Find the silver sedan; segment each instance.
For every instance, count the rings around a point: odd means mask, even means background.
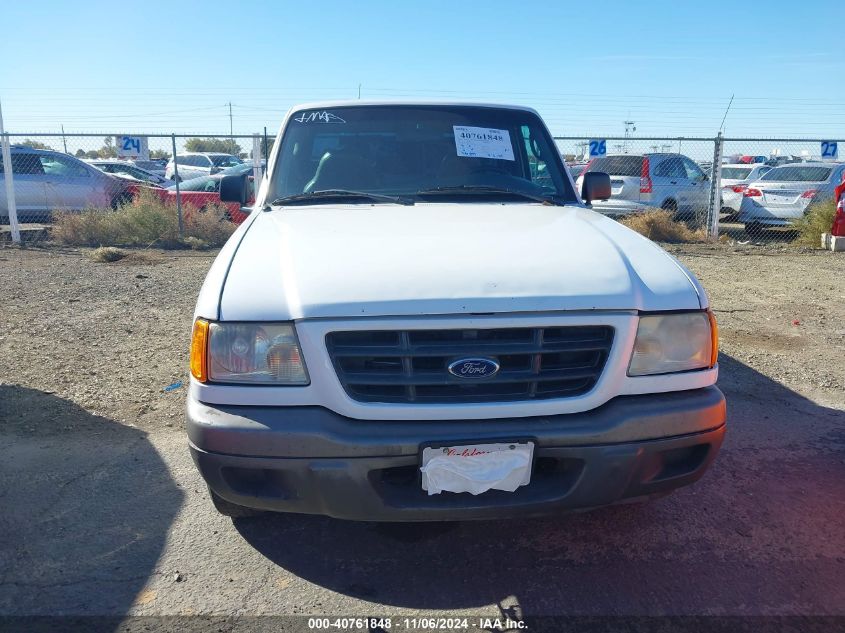
[[[88,207],[106,208],[115,207],[128,199],[127,183],[69,155],[60,152],[17,146],[11,148],[11,156],[15,204],[20,221],[49,221],[53,210],[78,211]],[[8,222],[9,212],[5,187],[5,179],[0,178],[0,221]],[[0,174],[5,169],[0,159]]]
[[[835,187],[842,182],[845,174],[845,163],[832,163],[816,162],[812,163],[789,164],[773,168],[758,180],[749,184],[743,193],[739,219],[748,227],[753,225],[772,226],[789,226],[798,218],[802,217],[811,203],[832,198]]]

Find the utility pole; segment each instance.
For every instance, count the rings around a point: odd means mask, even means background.
[[[232,102],[231,104],[231,100],[228,104],[229,109],[230,129],[230,147],[233,151],[234,147],[233,128]]]
[[[627,142],[630,135],[632,131],[636,131],[635,122],[631,120],[627,120],[623,122],[625,126],[625,130],[623,148],[623,152],[627,154]]]
[[[362,85],[360,82],[358,85],[358,100],[362,99],[361,98],[361,89]]]
[[[68,153],[66,141],[63,124],[61,125],[62,135],[62,139],[63,143],[64,151],[66,154]]]

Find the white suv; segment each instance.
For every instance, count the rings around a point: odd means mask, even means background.
[[[195,311],[186,420],[191,452],[220,513],[237,517],[263,510],[320,514],[370,521],[455,520],[539,515],[657,496],[699,479],[715,457],[725,432],[725,399],[717,387],[717,331],[706,293],[690,272],[654,243],[592,210],[577,197],[548,129],[535,111],[514,106],[355,102],[297,107],[284,121],[252,212],[220,252],[204,282]],[[585,203],[610,196],[608,174],[588,173],[582,182]],[[224,201],[245,203],[244,176],[225,176],[219,191]]]
[[[176,154],[176,162],[178,166],[178,175],[180,180],[186,180],[197,177],[212,175],[226,169],[244,163],[239,157],[228,154],[218,153],[207,153],[195,152],[195,153]],[[172,157],[168,162],[165,171],[165,178],[175,181],[174,161]]]

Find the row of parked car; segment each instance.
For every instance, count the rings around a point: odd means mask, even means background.
[[[815,202],[833,198],[835,188],[845,181],[845,163],[775,161],[775,166],[770,165],[768,160],[757,161],[755,156],[753,160],[722,165],[720,207],[726,221],[739,220],[750,231],[766,227],[789,226]],[[691,221],[701,217],[708,207],[712,166],[703,167],[688,157],[677,153],[612,154],[594,159],[588,163],[568,165],[579,189],[585,173],[604,172],[611,176],[612,197],[607,201],[594,203],[594,208],[608,215],[621,216],[642,212],[650,208],[661,208],[671,211],[678,220]]]
[[[54,210],[78,211],[87,208],[115,208],[129,201],[143,189],[152,191],[164,201],[175,201],[176,195],[175,170],[172,161],[136,161],[113,159],[82,160],[61,152],[14,145],[11,149],[12,170],[14,177],[15,203],[19,220],[25,222],[48,222]],[[254,167],[235,156],[219,154],[187,153],[177,155],[181,201],[187,209],[202,209],[211,204],[221,204],[219,192],[220,179],[225,175],[249,174]],[[9,215],[4,179],[0,177],[0,223],[8,223]],[[230,203],[227,206],[229,219],[239,224],[246,217],[239,205]],[[0,157],[0,175],[5,170]]]
[[[80,210],[87,207],[116,207],[132,198],[142,187],[154,191],[164,200],[176,200],[175,178],[179,178],[182,203],[197,209],[219,202],[220,179],[225,175],[249,174],[254,166],[230,154],[190,152],[177,154],[176,159],[140,161],[112,159],[81,160],[63,153],[13,145],[11,152],[17,210],[21,221],[48,221],[53,209]],[[766,226],[787,226],[803,215],[813,202],[832,198],[836,187],[845,181],[845,163],[774,161],[742,156],[740,162],[722,165],[721,210],[725,221],[741,221],[750,230]],[[610,154],[583,164],[570,164],[569,169],[580,190],[585,172],[604,172],[611,176],[612,197],[607,201],[593,203],[596,209],[610,216],[624,216],[657,207],[671,211],[679,220],[690,221],[702,218],[709,202],[711,165],[702,166],[683,154],[675,153]],[[0,178],[0,222],[8,222],[8,211],[3,180]],[[229,203],[229,217],[239,223],[245,217],[238,205]],[[0,159],[0,174],[4,168]]]

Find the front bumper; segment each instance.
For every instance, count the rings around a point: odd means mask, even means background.
[[[806,206],[799,207],[795,206],[766,206],[749,199],[744,198],[740,208],[739,218],[740,222],[747,224],[755,223],[767,226],[780,227],[789,226],[793,224],[796,220],[804,215],[806,211]]]
[[[236,504],[260,509],[325,515],[347,519],[381,521],[460,520],[540,515],[606,505],[629,499],[663,493],[700,479],[718,451],[725,431],[726,410],[724,396],[715,386],[691,391],[619,397],[594,410],[578,414],[486,420],[366,421],[349,419],[320,407],[255,407],[207,405],[189,399],[187,424],[193,459],[210,488],[221,497]],[[420,445],[433,442],[451,444],[517,440],[535,441],[535,459],[530,483],[511,493],[492,490],[477,496],[447,493],[429,496],[420,488]]]

